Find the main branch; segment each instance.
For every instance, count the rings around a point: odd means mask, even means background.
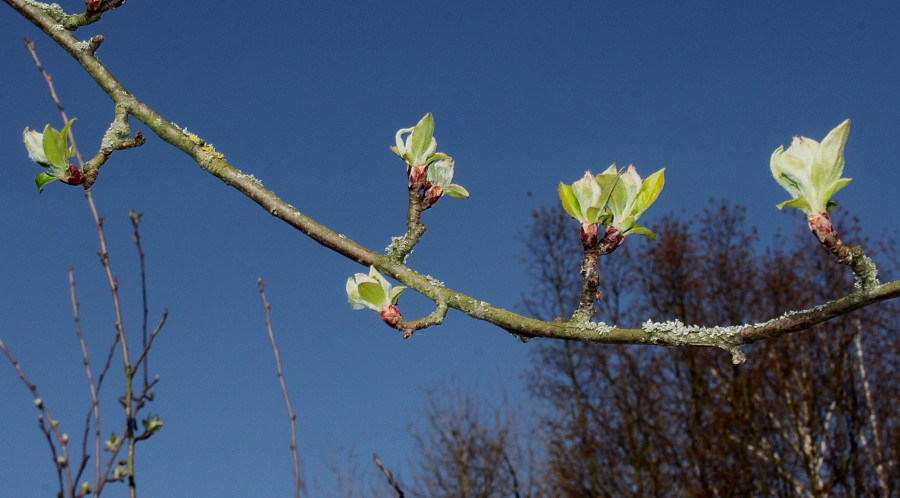
[[[165,119],[127,91],[101,63],[95,55],[98,45],[95,41],[80,41],[69,32],[70,27],[60,22],[58,7],[29,0],[3,0],[37,26],[71,55],[114,102],[117,112],[126,112],[141,121],[161,139],[186,153],[203,169],[249,198],[272,215],[284,221],[322,245],[364,266],[372,266],[438,303],[443,303],[474,318],[494,324],[514,334],[528,338],[541,337],[603,343],[651,344],[669,346],[683,345],[719,347],[731,351],[735,362],[744,361],[738,346],[806,329],[816,324],[878,302],[900,296],[900,281],[870,287],[808,310],[793,312],[761,324],[727,327],[694,327],[675,322],[658,323],[646,322],[641,329],[625,329],[600,323],[576,321],[564,322],[547,322],[522,316],[454,291],[433,279],[425,277],[405,266],[395,254],[391,257],[371,250],[332,230],[307,216],[266,188],[254,176],[244,173],[233,166],[206,141]]]

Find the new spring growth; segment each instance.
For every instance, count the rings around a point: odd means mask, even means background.
[[[587,171],[583,178],[570,185],[560,184],[558,190],[563,207],[572,216],[581,223],[581,238],[585,248],[592,248],[602,242],[606,254],[620,245],[626,234],[635,233],[655,239],[654,233],[640,225],[636,224],[637,220],[656,199],[664,184],[664,168],[642,180],[633,165],[622,171],[617,171],[614,163],[599,175],[593,176]],[[601,238],[598,227],[605,226],[605,232]]]
[[[74,147],[69,147],[65,138],[74,119],[66,123],[62,130],[58,131],[52,128],[49,124],[45,126],[43,133],[25,128],[23,135],[24,142],[30,159],[44,167],[45,171],[35,176],[35,182],[39,191],[42,192],[43,186],[52,181],[59,180],[72,185],[78,185],[82,183],[81,173],[78,168],[68,162],[69,158],[75,155]]]
[[[160,417],[156,415],[150,415],[142,421],[142,424],[145,430],[145,431],[140,437],[141,439],[145,439],[153,434],[163,427],[164,424]]]
[[[447,195],[458,198],[468,198],[469,194],[467,190],[461,186],[451,183],[454,172],[454,161],[448,158],[439,160],[432,163],[427,169],[426,179],[424,187],[423,200],[426,209],[434,205],[442,195]]]
[[[395,326],[401,321],[402,317],[396,305],[400,295],[406,288],[405,286],[392,286],[372,265],[368,274],[358,273],[348,279],[346,285],[346,291],[351,308],[356,309],[368,308],[379,313],[381,317],[388,325]]]
[[[618,238],[631,233],[642,235],[655,240],[655,234],[648,229],[635,223],[656,199],[664,185],[664,168],[654,173],[642,180],[632,164],[627,169],[619,174],[619,181],[615,183],[608,202],[608,208],[611,213],[611,221],[607,229],[607,236],[614,232]]]
[[[605,207],[614,185],[618,181],[614,163],[603,173],[594,177],[590,171],[586,171],[583,177],[571,185],[559,183],[558,192],[564,209],[572,216],[581,223],[581,239],[585,248],[594,248],[599,240],[598,227],[608,219],[609,214]]]
[[[407,165],[408,185],[409,189],[414,192],[419,192],[425,209],[431,206],[444,194],[461,198],[468,198],[469,194],[464,188],[458,185],[451,184],[454,163],[448,155],[437,151],[437,141],[433,135],[434,127],[434,121],[431,113],[427,113],[414,127],[401,129],[397,132],[395,137],[396,145],[391,147],[392,151],[405,161]]]
[[[786,206],[799,209],[806,213],[810,228],[823,243],[834,232],[828,213],[838,205],[830,197],[850,182],[850,178],[841,178],[844,164],[843,151],[849,132],[850,120],[848,119],[829,132],[821,143],[806,137],[795,137],[787,151],[781,145],[773,152],[770,163],[771,170],[774,178],[794,198],[776,205],[780,209]]]

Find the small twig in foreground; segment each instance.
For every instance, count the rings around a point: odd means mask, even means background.
[[[280,359],[280,353],[276,345],[273,329],[271,325],[270,314],[270,306],[266,298],[263,279],[258,279],[259,290],[265,313],[265,321],[276,364],[277,374],[288,413],[290,422],[291,442],[290,446],[293,459],[294,483],[294,494],[295,498],[299,498],[302,485],[300,473],[300,467],[296,435],[296,415],[292,408],[283,375],[282,367]]]
[[[377,454],[373,452],[373,459],[375,463],[379,468],[385,475],[389,483],[394,489],[397,492],[398,498],[404,498],[404,493],[399,483],[395,479],[392,474],[390,470],[385,467]]]
[[[3,351],[17,372],[19,377],[32,393],[35,405],[41,412],[38,418],[40,428],[47,438],[59,478],[60,490],[60,496],[64,496],[66,490],[70,495],[74,495],[67,446],[68,436],[61,432],[58,421],[52,418],[37,390],[36,385],[29,380],[17,360],[7,348],[1,339],[0,347]],[[61,453],[57,453],[55,442],[59,443]]]

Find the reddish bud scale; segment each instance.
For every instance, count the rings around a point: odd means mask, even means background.
[[[834,228],[828,213],[824,212],[808,214],[808,226],[823,246],[833,253],[839,256],[840,261],[844,259],[838,254],[843,244]]]
[[[611,226],[606,229],[606,233],[600,244],[602,248],[602,254],[609,254],[619,247],[624,239],[624,235],[612,226]]]
[[[61,177],[60,180],[65,183],[72,185],[80,185],[83,180],[80,170],[75,166],[70,164],[68,168],[68,172],[67,176]]]
[[[425,209],[429,208],[435,204],[439,199],[442,195],[443,188],[437,185],[433,185],[429,182],[426,182],[425,186],[425,190],[422,197]]]
[[[427,165],[424,164],[414,167],[408,164],[407,163],[408,185],[409,189],[413,190],[418,190],[422,187],[426,174]]]
[[[391,305],[383,305],[382,310],[380,314],[382,320],[386,323],[392,327],[396,327],[402,319],[402,317],[399,311],[395,306]]]
[[[591,249],[595,247],[599,241],[598,232],[599,223],[582,222],[581,225],[581,240],[585,249]]]

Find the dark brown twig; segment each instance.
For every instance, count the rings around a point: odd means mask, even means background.
[[[31,392],[34,399],[34,404],[41,412],[39,419],[39,426],[47,438],[60,481],[60,495],[64,496],[65,491],[68,491],[70,496],[74,495],[72,479],[67,448],[68,437],[61,432],[58,421],[52,418],[44,402],[38,392],[36,385],[29,380],[17,360],[7,348],[1,339],[0,347],[3,351],[15,369],[19,377]],[[59,443],[59,453],[58,455],[55,443]]]
[[[377,454],[373,452],[373,459],[375,463],[379,468],[385,475],[389,483],[395,490],[399,498],[404,498],[404,493],[399,483],[395,479],[391,471],[385,467]]]
[[[271,322],[270,311],[270,306],[267,300],[264,289],[264,282],[261,277],[258,281],[259,292],[265,311],[265,322],[269,338],[272,348],[275,360],[277,375],[289,417],[291,437],[291,442],[290,446],[293,460],[294,486],[294,494],[295,498],[299,498],[302,485],[296,431],[296,415],[292,408],[283,374],[282,366],[280,358],[280,353],[277,347]]]
[[[87,462],[90,457],[87,452],[87,447],[92,417],[94,422],[95,462],[95,482],[100,482],[100,422],[100,411],[98,395],[98,388],[94,382],[85,340],[80,327],[79,308],[75,293],[74,268],[69,268],[70,298],[72,303],[75,331],[82,353],[82,358],[89,387],[91,402],[85,422],[85,426],[82,444],[82,462],[74,481],[79,482]]]

